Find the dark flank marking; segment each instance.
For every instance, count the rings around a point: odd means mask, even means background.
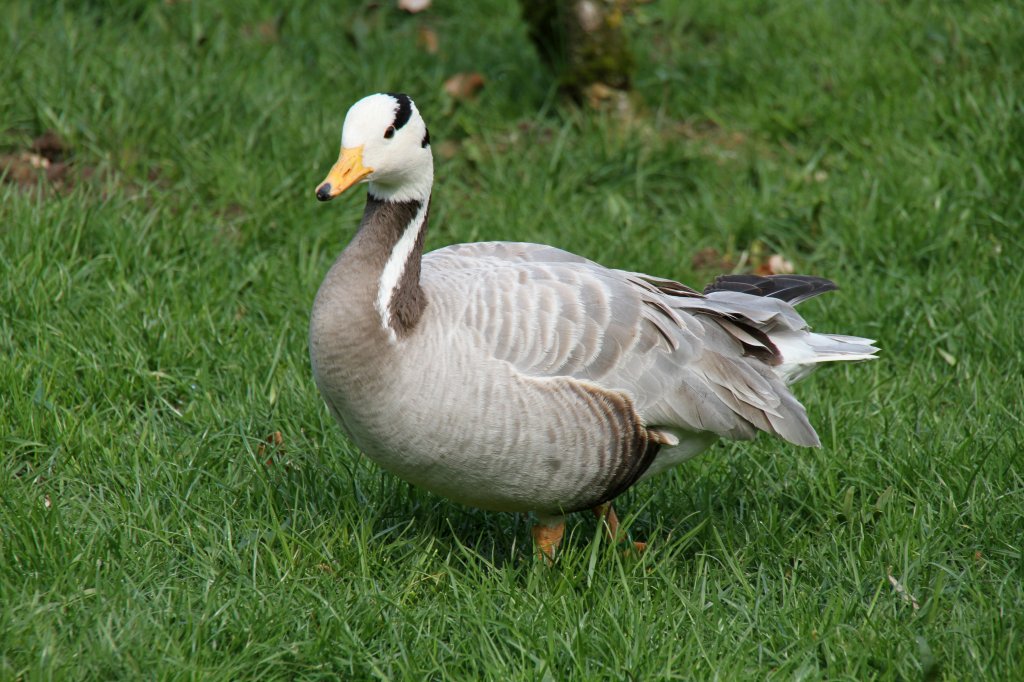
[[[651,434],[641,422],[630,400],[620,393],[591,387],[580,388],[593,410],[600,412],[612,436],[610,449],[612,469],[605,481],[603,490],[597,491],[582,503],[573,505],[566,513],[591,509],[615,498],[632,486],[649,467],[663,444],[663,438],[656,432]]]
[[[425,128],[424,137],[422,138],[421,147],[426,148],[430,143],[430,139],[429,130]]]
[[[825,292],[838,289],[837,285],[828,279],[803,275],[783,275],[763,276],[748,274],[720,275],[702,291],[705,295],[718,291],[733,291],[757,296],[777,298],[794,305]]]
[[[638,431],[630,452],[623,451],[623,456],[618,465],[603,494],[594,502],[588,504],[584,509],[589,509],[614,499],[620,495],[633,485],[648,468],[661,448],[662,444],[647,437],[645,432]]]
[[[410,119],[412,111],[412,102],[408,95],[401,93],[385,93],[397,100],[398,104],[393,125],[396,130],[401,129]]]

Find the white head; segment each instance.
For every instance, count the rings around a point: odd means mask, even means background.
[[[433,178],[433,165],[427,128],[415,105],[406,94],[372,94],[358,101],[349,109],[343,125],[340,157],[315,193],[320,201],[330,200],[358,182],[370,182],[369,193],[376,198],[391,201],[427,200],[430,195]]]

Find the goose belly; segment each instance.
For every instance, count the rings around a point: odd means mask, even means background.
[[[506,363],[484,358],[469,358],[460,353],[461,362],[447,364],[437,360],[453,354],[423,352],[393,361],[372,395],[326,397],[349,435],[364,453],[386,469],[416,485],[465,504],[493,510],[557,512],[570,511],[597,504],[621,478],[622,447],[621,425],[609,424],[607,414],[581,403],[578,393],[560,390],[558,381],[521,376]]]

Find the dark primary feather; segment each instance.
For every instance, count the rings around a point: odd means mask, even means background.
[[[710,284],[706,286],[703,292],[705,295],[717,291],[730,291],[780,299],[794,305],[825,292],[839,289],[832,281],[819,277],[803,275],[777,275],[763,276],[750,274],[720,275]]]

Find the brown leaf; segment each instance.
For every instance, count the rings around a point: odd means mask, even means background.
[[[584,97],[589,107],[595,110],[612,112],[624,120],[631,121],[634,117],[634,111],[628,92],[599,82],[588,85],[584,90]]]
[[[444,84],[444,91],[455,100],[462,101],[473,99],[485,83],[483,76],[477,72],[465,72],[455,74],[446,80]]]
[[[22,152],[17,154],[9,154],[0,156],[0,175],[8,182],[23,188],[34,187],[39,177],[50,165],[49,160],[38,154],[31,152]]]
[[[284,452],[283,443],[283,437],[281,431],[276,431],[266,437],[265,442],[260,444],[257,451],[257,456],[261,458],[266,454],[268,444],[273,450],[264,462],[267,467],[274,465],[274,454],[279,454]]]
[[[398,0],[397,5],[398,8],[409,13],[419,13],[429,8],[431,4],[431,0]]]
[[[433,55],[439,51],[439,40],[437,32],[433,28],[426,26],[422,26],[418,28],[417,37],[417,44],[427,53]]]
[[[771,254],[766,260],[761,263],[754,269],[754,273],[762,276],[779,274],[791,274],[795,271],[793,264],[779,254]]]

